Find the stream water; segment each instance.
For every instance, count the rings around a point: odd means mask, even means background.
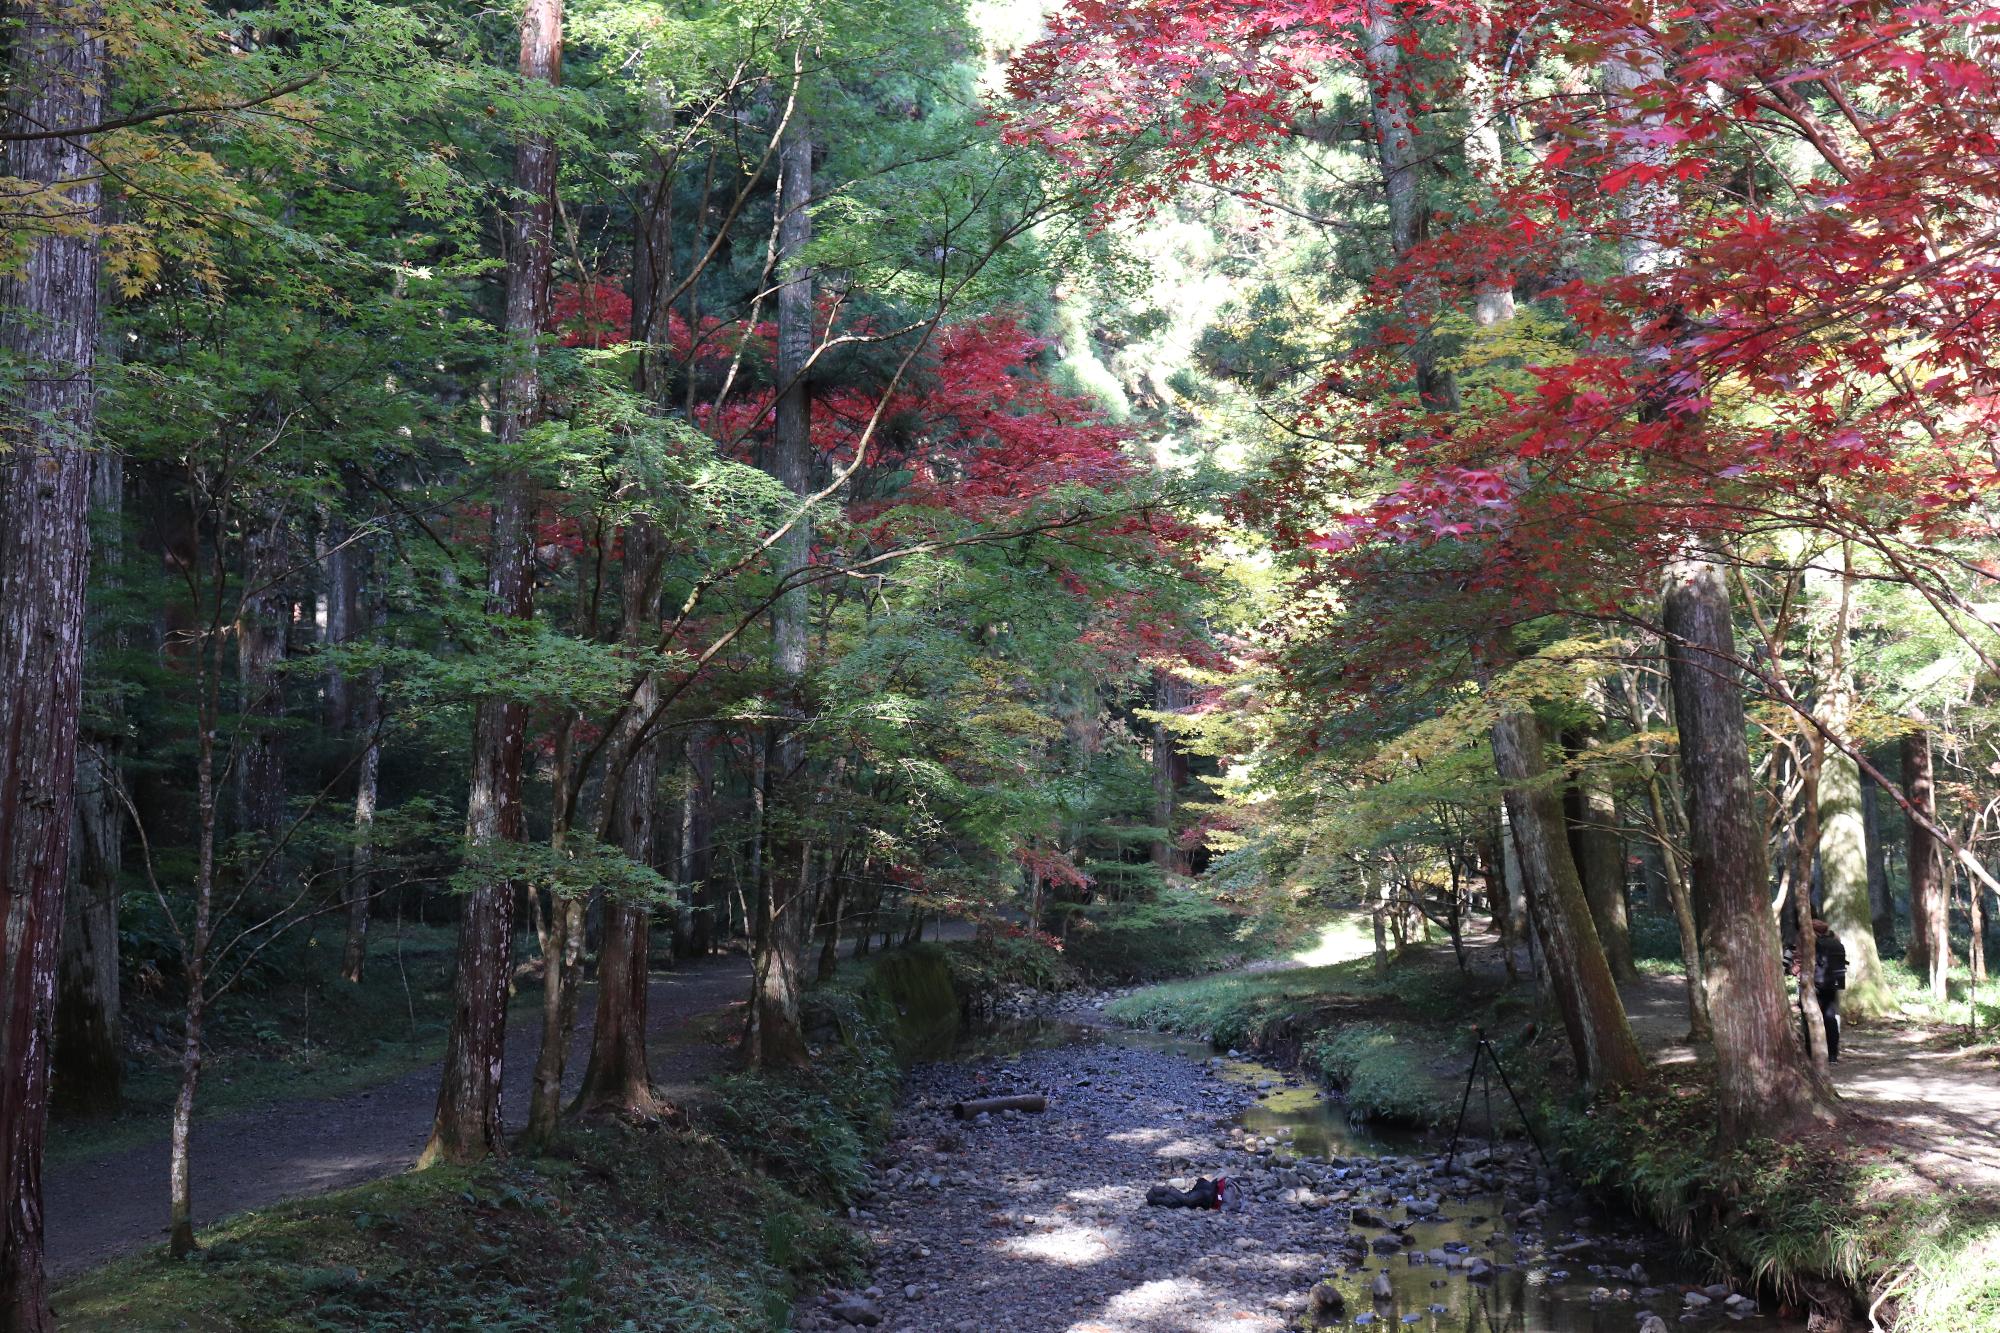
[[[1523,1207],[1547,1182],[1531,1146],[1518,1140],[1470,1143],[1459,1158],[1479,1165],[1475,1176],[1439,1194],[1434,1168],[1447,1147],[1444,1136],[1382,1130],[1351,1122],[1338,1097],[1250,1058],[1219,1057],[1183,1037],[1036,1019],[975,1035],[961,1048],[961,1058],[1008,1059],[1030,1051],[1097,1046],[1178,1056],[1255,1095],[1237,1117],[1235,1171],[1265,1187],[1250,1208],[1298,1207],[1298,1186],[1333,1204],[1363,1208],[1384,1225],[1339,1226],[1340,1212],[1327,1213],[1329,1231],[1351,1231],[1371,1242],[1365,1254],[1347,1249],[1325,1273],[1344,1297],[1340,1310],[1301,1314],[1298,1326],[1418,1328],[1428,1333],[1632,1333],[1650,1311],[1670,1329],[1741,1329],[1749,1333],[1805,1333],[1803,1320],[1723,1308],[1727,1290],[1707,1286],[1708,1305],[1687,1303],[1709,1281],[1666,1240],[1637,1221],[1569,1200],[1559,1188],[1537,1206]],[[1484,1130],[1487,1102],[1475,1085],[1468,1125]],[[1476,1257],[1492,1271],[1469,1279],[1465,1266]],[[1292,1183],[1292,1189],[1273,1197],[1271,1177]],[[1494,1104],[1504,1129],[1512,1109]]]

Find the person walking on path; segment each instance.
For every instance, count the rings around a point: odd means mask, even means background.
[[[1839,937],[1823,918],[1813,917],[1815,963],[1814,992],[1824,1020],[1829,1064],[1838,1062],[1841,1036],[1841,1022],[1839,1009],[1840,993],[1846,986],[1847,953]],[[1792,975],[1798,976],[1799,965],[1788,949],[1787,966]]]

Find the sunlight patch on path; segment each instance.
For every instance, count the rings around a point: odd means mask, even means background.
[[[1000,1249],[1016,1257],[1069,1266],[1081,1266],[1100,1263],[1119,1254],[1124,1248],[1122,1236],[1116,1231],[1100,1231],[1092,1228],[1070,1225],[1061,1225],[1037,1235],[1018,1237],[1002,1242]]]

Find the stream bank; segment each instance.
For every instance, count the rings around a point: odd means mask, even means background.
[[[1442,1145],[1431,1139],[1394,1139],[1350,1129],[1340,1104],[1278,1069],[1213,1055],[1184,1038],[1043,1023],[1009,1045],[909,1071],[888,1144],[873,1162],[871,1184],[850,1215],[875,1256],[867,1286],[826,1293],[794,1315],[795,1329],[877,1328],[902,1333],[1007,1329],[1019,1333],[1150,1333],[1211,1329],[1250,1333],[1329,1327],[1586,1333],[1714,1326],[1783,1333],[1805,1329],[1674,1267],[1670,1245],[1632,1222],[1592,1215],[1514,1145],[1475,1145],[1446,1171]],[[1242,1181],[1248,1200],[1240,1212],[1164,1210],[1144,1204],[1150,1185],[1223,1175]],[[958,1120],[953,1104],[976,1096],[1025,1091],[1048,1093],[1049,1111]]]

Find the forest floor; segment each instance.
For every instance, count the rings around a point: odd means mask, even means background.
[[[1940,1025],[1925,1015],[1845,1020],[1840,1060],[1829,1069],[1846,1110],[1864,1123],[1867,1139],[1893,1153],[1916,1177],[1939,1190],[1960,1189],[2000,1201],[2000,1078],[1991,1047],[1967,1048],[1962,1041],[1963,1029]],[[1647,976],[1621,989],[1636,1037],[1657,1063],[1693,1060],[1697,1054],[1687,1043],[1687,988],[1682,976]]]
[[[335,1096],[288,1100],[196,1122],[191,1149],[195,1216],[198,1227],[247,1208],[337,1189],[405,1170],[425,1143],[435,1107],[440,1066],[434,1063],[387,1082]],[[49,1266],[54,1276],[66,1275],[163,1238],[166,1220],[168,1141],[163,1130],[153,1141],[90,1157],[64,1159],[47,1167],[44,1184]],[[722,1012],[745,997],[749,962],[738,955],[697,961],[652,979],[648,1015],[654,1079],[681,1097],[707,1077],[721,1059],[721,1048],[701,1040],[697,1018]],[[504,1097],[510,1128],[524,1125],[530,1077],[539,1041],[539,1027],[516,1017],[508,1032]],[[591,1010],[585,1003],[565,1079],[579,1083],[588,1050]]]
[[[433,1062],[381,1082],[333,1094],[273,1099],[262,1105],[197,1120],[191,1147],[195,1220],[198,1228],[243,1210],[328,1192],[405,1171],[423,1146],[434,1112],[441,1065]],[[46,1165],[44,1184],[48,1266],[52,1276],[66,1276],[163,1239],[167,1213],[168,1140],[163,1122],[147,1141],[64,1153]],[[652,1076],[669,1100],[682,1103],[696,1096],[728,1057],[729,1015],[746,1000],[751,971],[746,956],[731,954],[697,960],[652,977],[648,1016]],[[540,1038],[538,1015],[517,1010],[508,1030],[504,1102],[510,1129],[525,1125],[529,1081]],[[593,1010],[590,993],[585,994],[565,1081],[572,1089],[579,1084],[587,1057]],[[968,934],[962,923],[946,923],[943,938]]]

